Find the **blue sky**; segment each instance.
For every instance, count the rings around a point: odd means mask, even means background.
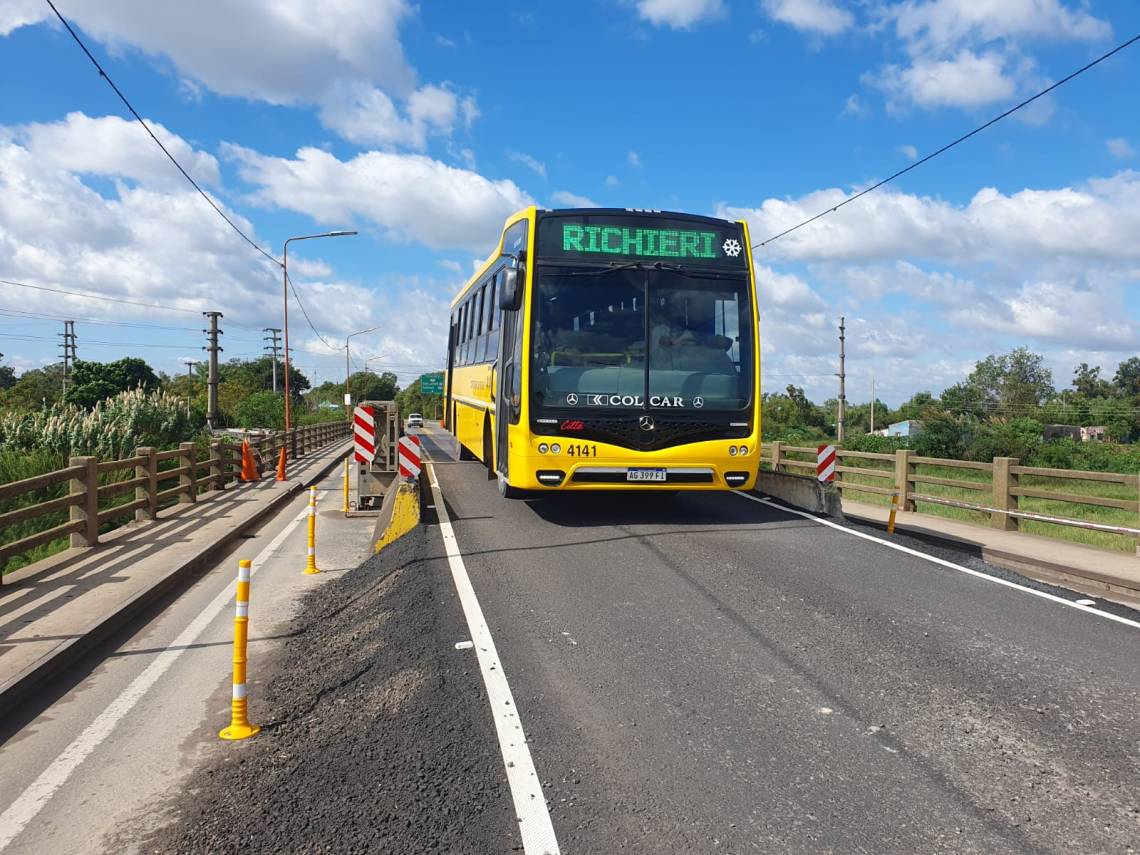
[[[336,346],[351,332],[377,325],[378,332],[353,339],[354,359],[393,368],[405,381],[440,365],[448,299],[488,248],[507,213],[527,203],[662,208],[747,218],[758,241],[882,178],[1140,31],[1140,7],[1130,0],[746,0],[585,0],[579,3],[413,4],[399,0],[153,4],[115,0],[63,0],[58,4],[148,121],[207,190],[275,255],[288,235],[355,227],[361,236],[293,245],[294,277],[315,327]],[[868,398],[872,372],[881,398],[891,402],[957,381],[977,358],[1023,344],[1045,353],[1060,387],[1080,360],[1113,368],[1140,349],[1140,123],[1137,45],[1032,108],[842,211],[758,251],[766,384],[770,390],[795,382],[818,399],[835,395],[835,321],[848,317],[849,396]],[[7,0],[0,16],[0,278],[171,307],[159,310],[0,285],[0,352],[21,370],[51,361],[61,317],[76,317],[81,357],[105,360],[136,353],[168,373],[201,356],[200,310],[222,309],[226,357],[257,355],[263,326],[281,326],[278,275],[186,187],[39,0]],[[343,376],[344,352],[327,347],[294,309],[290,323],[296,362],[318,381]]]

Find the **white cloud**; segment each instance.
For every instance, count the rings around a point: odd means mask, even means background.
[[[416,11],[410,0],[317,0],[307,3],[249,0],[236,6],[223,0],[200,0],[194,3],[137,3],[130,0],[74,0],[65,11],[69,18],[114,53],[136,50],[150,57],[165,57],[178,68],[183,91],[191,95],[201,86],[221,95],[260,100],[276,105],[317,107],[324,125],[354,143],[422,148],[428,134],[451,135],[459,119],[468,128],[479,114],[472,97],[460,97],[446,85],[417,85],[416,74],[405,59],[398,28]],[[10,0],[0,12],[0,36],[25,25],[54,20],[45,6]]]
[[[726,12],[723,0],[636,0],[636,9],[641,18],[655,25],[681,29],[689,28],[698,23],[723,16]]]
[[[1058,255],[1079,258],[1140,260],[1140,243],[1133,237],[1140,232],[1140,172],[1124,171],[1110,178],[1090,180],[1081,186],[1044,190],[1025,190],[1007,195],[992,188],[981,188],[967,205],[954,205],[942,200],[892,191],[878,191],[766,247],[765,256],[804,261],[849,260],[871,261],[904,258],[928,258],[958,263],[1003,262],[1013,258],[1033,260]],[[755,208],[721,205],[716,214],[729,219],[748,218],[754,236],[762,240],[839,203],[850,194],[836,188],[817,191],[797,199],[768,199]]]
[[[371,151],[343,161],[325,151],[309,147],[300,149],[292,159],[267,156],[241,146],[226,144],[224,151],[237,162],[242,178],[255,187],[254,199],[265,205],[302,212],[327,225],[341,225],[362,217],[397,239],[415,240],[434,248],[466,247],[485,249],[498,233],[507,215],[531,203],[530,197],[509,180],[492,181],[473,171],[453,167],[421,155]]]
[[[620,184],[619,180],[616,176],[612,175],[608,175],[604,182],[604,186],[608,188],[616,187]]]
[[[639,170],[642,166],[640,154],[636,151],[630,150],[627,154],[627,161],[629,165]]]
[[[1082,9],[1074,9],[1060,0],[1003,0],[996,2],[973,0],[904,0],[900,2],[882,2],[872,8],[875,28],[892,28],[909,60],[905,64],[891,63],[863,76],[863,82],[886,91],[891,108],[898,109],[912,105],[927,109],[949,108],[971,109],[1012,99],[1015,94],[1023,95],[1042,86],[1035,60],[1024,52],[1028,43],[1036,41],[1097,41],[1111,36],[1111,26]],[[1039,124],[1052,116],[1052,104],[1038,104],[1018,117]]]
[[[521,164],[545,179],[547,175],[546,165],[532,156],[521,152],[509,151],[507,153],[508,159]]]
[[[897,147],[897,151],[904,155],[908,160],[916,160],[918,157],[918,150],[914,145],[908,144],[904,144]]]
[[[27,124],[6,132],[19,141],[43,165],[66,171],[143,182],[158,188],[177,189],[187,187],[186,183],[138,123],[113,116],[93,118],[79,112],[72,112],[59,122]],[[219,180],[218,163],[212,155],[194,149],[183,139],[156,122],[148,121],[148,126],[189,173],[202,185],[215,185]]]
[[[405,103],[406,119],[400,112],[390,97],[379,89],[363,83],[346,83],[335,86],[320,108],[320,117],[323,124],[349,141],[362,145],[405,146],[418,150],[424,150],[429,135],[451,136],[461,112],[466,112],[465,101],[448,88],[432,85],[422,87],[410,93]]]
[[[462,273],[462,266],[457,261],[446,259],[438,260],[437,264],[444,269],[457,273]]]
[[[1108,38],[1113,33],[1108,23],[1091,15],[1083,9],[1069,9],[1062,0],[1002,0],[998,2],[973,0],[929,0],[922,2],[907,1],[882,7],[881,13],[884,20],[893,22],[898,36],[910,45],[913,53],[940,52],[954,52],[961,44],[981,44],[998,40],[1026,39],[1092,41]]]
[[[455,48],[457,43],[453,40],[441,34],[437,34],[435,38],[435,43],[440,46],[448,48]]]
[[[1123,138],[1111,138],[1106,141],[1106,146],[1113,157],[1121,160],[1135,158],[1137,153],[1127,139]]]
[[[566,191],[556,191],[551,195],[552,202],[557,205],[570,208],[586,208],[601,207],[598,203],[587,197],[579,195]]]
[[[800,30],[819,35],[834,36],[852,27],[855,21],[854,14],[831,0],[762,0],[762,7],[771,18]]]
[[[841,112],[840,116],[849,116],[857,118],[865,118],[869,117],[871,112],[869,107],[863,102],[859,95],[853,93],[846,99],[843,110]]]
[[[998,101],[1009,100],[1016,90],[1016,81],[1006,73],[1007,58],[994,50],[978,56],[970,50],[962,50],[952,57],[944,59],[919,58],[909,66],[887,65],[876,74],[864,75],[864,82],[881,89],[888,95],[888,108],[897,109],[912,104],[926,108],[949,107],[974,108]]]

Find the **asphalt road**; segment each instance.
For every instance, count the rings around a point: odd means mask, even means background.
[[[536,501],[501,501],[479,463],[438,462],[435,468],[464,559],[509,679],[563,853],[804,852],[1133,852],[1140,843],[1140,630],[977,578],[733,494],[682,494],[673,499],[597,494],[563,495]],[[433,430],[428,445],[438,459],[448,457],[444,435]]]
[[[73,676],[74,684],[17,733],[4,733],[0,753],[0,848],[4,855],[139,851],[140,840],[187,801],[182,782],[199,761],[222,754],[240,757],[247,743],[221,743],[216,732],[229,722],[234,586],[238,559],[263,555],[264,563],[255,566],[250,607],[250,718],[264,722],[263,684],[269,660],[287,632],[298,598],[340,577],[369,555],[374,517],[342,518],[339,474],[335,471],[320,486],[317,559],[323,573],[305,576],[307,494],[299,496],[206,573],[162,613],[100,653],[104,657],[91,669]],[[140,681],[152,666],[162,672],[140,693]],[[184,633],[197,621],[202,631],[191,640]],[[78,764],[67,760],[89,750]]]

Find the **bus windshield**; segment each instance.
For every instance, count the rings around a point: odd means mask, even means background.
[[[538,409],[610,410],[737,411],[749,406],[752,395],[752,330],[748,275],[717,275],[632,264],[615,268],[575,268],[540,264],[536,273],[533,314],[532,393]]]

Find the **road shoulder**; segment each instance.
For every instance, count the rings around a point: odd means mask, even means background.
[[[252,707],[264,730],[258,738],[242,744],[219,744],[190,778],[183,797],[172,807],[177,820],[153,834],[143,849],[168,852],[231,851],[505,851],[517,844],[518,831],[474,652],[454,646],[468,637],[436,528],[422,526],[356,569],[304,599],[292,633],[280,650],[261,699],[253,698]]]

